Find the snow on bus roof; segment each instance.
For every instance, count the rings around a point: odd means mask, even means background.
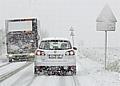
[[[49,38],[44,38],[41,40],[68,40],[70,39],[64,38],[55,37],[51,37]]]

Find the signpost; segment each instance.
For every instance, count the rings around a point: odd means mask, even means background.
[[[105,31],[105,67],[104,65],[105,69],[106,71],[107,65],[107,31],[115,31],[115,28],[117,20],[116,19],[112,11],[108,5],[105,5],[105,6],[96,20],[97,24],[96,27],[97,31]]]
[[[72,26],[70,29],[71,34],[70,32],[70,35],[72,39],[73,47],[74,45],[74,38],[75,34],[74,36],[74,30]]]

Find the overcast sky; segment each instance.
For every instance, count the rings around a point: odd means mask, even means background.
[[[50,36],[58,37],[69,37],[69,30],[71,26],[75,29],[75,39],[77,43],[80,42],[84,41],[85,46],[104,46],[104,32],[100,32],[96,31],[96,19],[97,17],[100,13],[106,3],[108,3],[112,10],[118,22],[117,21],[116,31],[114,32],[108,32],[109,47],[110,46],[120,46],[120,20],[119,22],[120,16],[120,0],[78,0],[0,0],[0,27],[3,28],[4,28],[4,20],[10,18],[10,19],[15,18],[23,18],[36,17],[40,20],[41,24],[41,28],[47,31],[48,31]]]

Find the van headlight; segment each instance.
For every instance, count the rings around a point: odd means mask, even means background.
[[[10,54],[7,56],[11,57],[14,55]]]
[[[30,56],[34,56],[35,54],[34,53],[30,53]]]

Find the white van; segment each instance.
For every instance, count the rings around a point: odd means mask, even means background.
[[[69,40],[68,39],[60,38],[47,38],[43,39],[40,43],[39,47],[35,52],[35,57],[34,70],[34,74],[45,75],[56,75],[61,76],[72,75],[76,75],[76,55],[75,50],[77,50],[74,46],[73,48]]]

